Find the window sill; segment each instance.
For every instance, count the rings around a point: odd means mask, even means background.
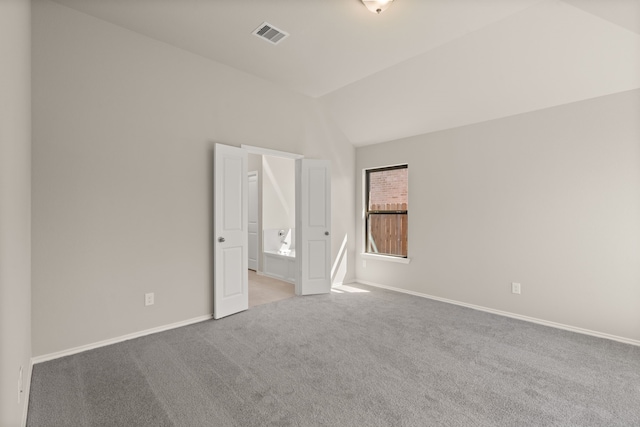
[[[404,264],[408,264],[412,261],[410,258],[406,258],[391,256],[383,255],[379,255],[367,253],[361,253],[361,256],[363,259],[381,261],[392,262]]]

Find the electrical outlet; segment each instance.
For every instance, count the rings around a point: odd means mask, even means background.
[[[362,267],[365,268],[366,268],[367,264],[366,260],[362,260]]]
[[[154,304],[154,293],[146,293],[145,296],[145,306],[149,306]]]
[[[513,295],[514,294],[521,294],[521,285],[520,283],[512,282],[511,287]]]

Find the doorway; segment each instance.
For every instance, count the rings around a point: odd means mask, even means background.
[[[296,295],[309,295],[331,292],[331,236],[331,166],[328,160],[304,159],[299,155],[245,145],[237,147],[216,143],[214,151],[213,186],[214,190],[213,205],[213,260],[214,318],[218,319],[248,309],[248,153],[276,156],[295,159],[295,239],[295,255],[294,270]]]
[[[270,303],[290,298],[295,296],[295,287],[293,284],[269,277],[258,273],[252,270],[248,270],[248,305],[249,309],[263,304]]]
[[[265,154],[248,153],[248,212],[249,294],[249,307],[288,298],[295,295],[295,159]]]

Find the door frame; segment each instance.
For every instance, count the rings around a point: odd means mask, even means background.
[[[284,158],[291,159],[295,161],[299,159],[304,159],[304,155],[276,150],[260,147],[243,144],[241,144],[240,148],[245,150],[249,154],[254,154],[263,156],[265,155]],[[297,296],[300,288],[301,283],[298,283],[298,276],[296,273],[295,286]],[[300,186],[299,178],[296,173],[294,178],[295,180],[296,189]],[[300,269],[298,265],[300,261],[299,257],[296,261],[296,270]],[[301,231],[296,230],[296,234]],[[298,196],[296,193],[296,200]]]
[[[304,155],[288,152],[281,151],[243,144],[241,144],[240,148],[245,150],[248,154],[267,155],[276,157],[280,157],[292,159],[303,159]]]

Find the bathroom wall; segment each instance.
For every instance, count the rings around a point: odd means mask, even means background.
[[[263,229],[263,252],[277,252],[281,249],[287,249],[295,251],[295,229],[291,228],[284,229]],[[284,248],[283,245],[287,245]]]
[[[263,172],[262,177],[262,229],[286,229],[295,227],[295,160],[270,156],[263,156],[262,165]]]

